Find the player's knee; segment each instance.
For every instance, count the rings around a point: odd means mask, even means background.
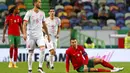
[[[32,53],[33,53],[33,50],[30,50],[27,52]]]
[[[55,50],[53,49],[51,49],[50,52],[51,55],[55,55]]]
[[[97,63],[102,63],[102,59],[98,58],[96,58],[95,61]]]
[[[11,48],[15,48],[14,44],[11,44],[10,46]]]

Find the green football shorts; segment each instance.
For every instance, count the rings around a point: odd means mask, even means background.
[[[18,36],[8,35],[9,44],[11,44],[9,45],[13,44],[16,46],[14,47],[18,47],[18,46],[20,43],[20,36]]]
[[[94,61],[93,60],[95,59],[89,59],[88,63],[87,67],[88,65],[88,72],[90,72],[90,68],[94,68]],[[81,67],[77,69],[77,72],[84,72],[84,65],[81,66]]]

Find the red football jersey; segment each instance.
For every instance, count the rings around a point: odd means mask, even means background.
[[[69,47],[66,51],[66,71],[69,72],[69,62],[70,60],[72,64],[74,68],[74,69],[78,69],[79,67],[83,65],[87,65],[88,63],[88,58],[87,54],[82,46],[78,45],[77,48],[77,49],[72,48],[74,47]]]
[[[20,36],[20,31],[19,24],[20,26],[22,22],[22,18],[18,15],[15,15],[11,14],[7,16],[5,22],[6,25],[7,23],[8,27],[8,35]]]

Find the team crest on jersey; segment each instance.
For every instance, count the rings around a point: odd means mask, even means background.
[[[82,53],[82,51],[79,52]]]
[[[77,54],[77,56],[80,56],[80,54]]]
[[[16,20],[14,20],[14,23],[16,23]]]

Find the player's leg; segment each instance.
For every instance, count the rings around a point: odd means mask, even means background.
[[[43,37],[39,37],[37,41],[37,44],[40,49],[39,64],[38,71],[41,73],[45,73],[42,68],[42,67],[44,60],[45,47],[45,42],[43,41],[45,41]]]
[[[54,60],[53,60],[56,53],[55,49],[57,48],[57,39],[55,38],[53,39],[52,40],[53,45],[52,46],[54,47],[50,48],[53,50],[50,50],[50,68],[53,69],[54,69]]]
[[[16,61],[17,63],[18,53],[18,47],[20,43],[20,36],[15,36],[14,43],[15,46],[14,51],[14,68],[17,68]]]
[[[35,41],[33,39],[29,39],[29,37],[26,42],[26,47],[28,50],[28,73],[32,73],[32,62],[33,64],[32,58],[35,47]]]
[[[49,55],[47,65],[48,67],[49,65],[51,69],[54,69],[54,60],[55,50],[54,45],[52,41],[50,41],[47,45],[49,51]]]
[[[107,62],[104,60],[97,58],[95,58],[94,61],[94,65],[100,64],[105,67],[115,70],[123,70],[125,68],[117,68],[113,66],[113,65],[108,62]]]
[[[14,44],[14,37],[11,35],[8,36],[8,37],[10,48],[9,55],[10,53],[10,61],[8,66],[9,68],[13,67],[13,59],[12,61],[13,56]]]

